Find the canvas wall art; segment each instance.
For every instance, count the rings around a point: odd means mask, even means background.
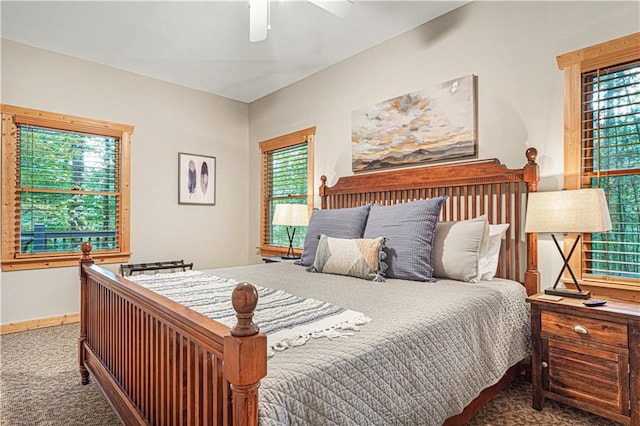
[[[178,193],[179,199],[179,204],[188,204],[215,205],[215,178],[216,158],[208,156],[179,153],[179,189]]]
[[[411,165],[428,162],[441,162],[446,160],[468,158],[477,156],[476,76],[468,75],[428,88],[401,96],[352,112],[352,170],[356,172]]]

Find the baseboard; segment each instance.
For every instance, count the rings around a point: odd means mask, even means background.
[[[78,322],[80,321],[80,313],[73,313],[60,316],[32,320],[21,322],[5,324],[0,325],[0,334],[6,334],[31,330],[48,327]]]

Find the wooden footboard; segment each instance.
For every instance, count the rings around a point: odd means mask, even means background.
[[[81,332],[79,344],[79,360],[82,383],[86,384],[92,374],[124,424],[257,425],[258,388],[261,380],[266,374],[267,362],[266,338],[252,321],[253,311],[257,302],[257,291],[251,284],[243,283],[238,285],[232,295],[233,306],[237,313],[238,323],[231,328],[225,326],[108,271],[94,266],[90,256],[91,244],[83,243],[80,264],[81,292]]]
[[[236,326],[229,328],[109,271],[94,265],[90,255],[91,245],[83,242],[80,264],[81,290],[81,333],[79,345],[79,360],[83,384],[87,384],[91,374],[125,424],[182,425],[258,425],[258,389],[261,379],[266,376],[267,358],[266,338],[251,321],[258,297],[255,287],[243,282],[233,291],[232,300],[238,319]],[[486,214],[491,224],[511,224],[500,255],[497,276],[522,282],[530,295],[538,291],[537,242],[535,234],[522,235],[522,220],[527,193],[537,190],[539,175],[535,148],[526,150],[527,163],[522,169],[508,169],[497,160],[489,160],[407,169],[340,178],[334,187],[327,186],[323,175],[320,191],[323,208],[352,207],[369,203],[392,204],[445,194],[448,198],[442,212],[442,220],[464,220]],[[446,425],[462,424],[521,371],[517,365],[508,371],[500,382],[487,389],[460,414],[447,420]]]

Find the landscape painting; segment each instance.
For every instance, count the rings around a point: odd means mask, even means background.
[[[352,112],[352,168],[354,172],[370,171],[385,168],[412,165],[428,162],[440,162],[448,160],[475,157],[477,152],[476,76],[468,75],[436,86],[400,96],[380,103],[357,110]]]

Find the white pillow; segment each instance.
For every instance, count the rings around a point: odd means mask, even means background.
[[[498,224],[496,225],[489,225],[488,239],[486,247],[486,251],[483,251],[480,256],[479,267],[482,280],[491,280],[496,274],[502,239],[504,235],[509,227],[509,224]]]
[[[484,215],[473,219],[461,221],[441,222],[436,225],[433,247],[433,256],[434,276],[468,282],[478,282],[482,274],[479,265],[481,254],[487,252],[488,236],[488,226],[487,217]]]

